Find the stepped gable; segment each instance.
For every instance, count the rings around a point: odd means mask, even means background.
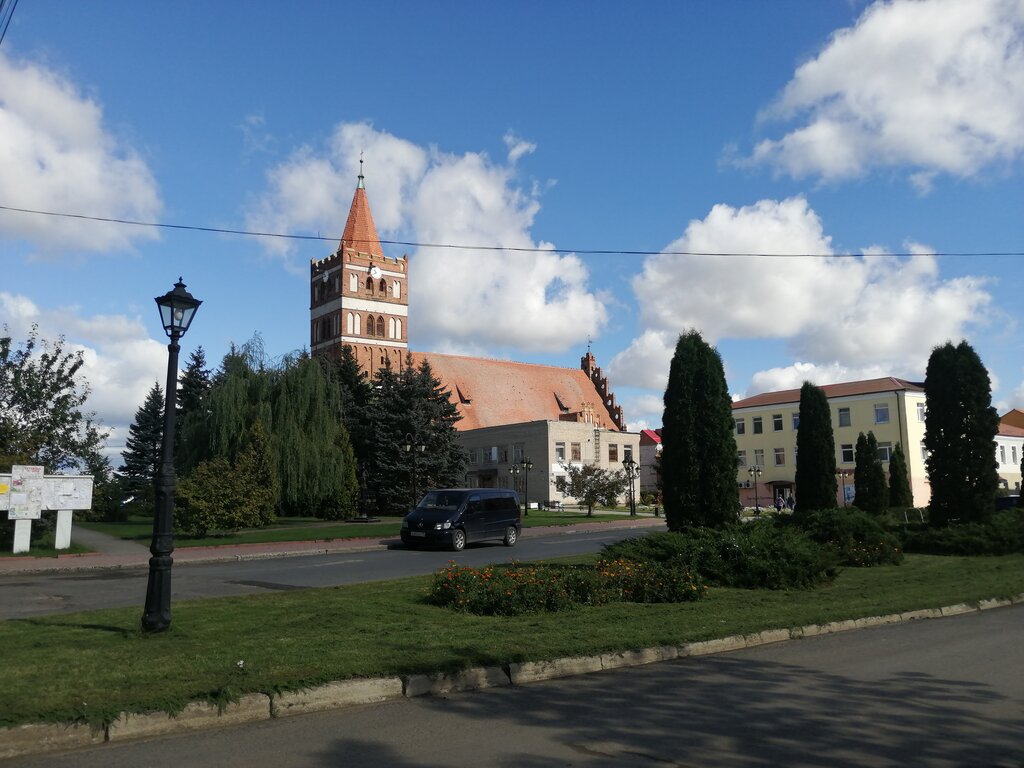
[[[455,426],[461,431],[534,421],[571,421],[587,423],[606,429],[625,431],[621,407],[614,404],[614,395],[607,392],[607,380],[598,373],[597,382],[585,370],[500,360],[432,353],[412,352],[412,358],[415,366],[426,360],[430,365],[434,375],[449,392],[449,396],[463,418]],[[604,400],[611,401],[611,406],[606,406]]]

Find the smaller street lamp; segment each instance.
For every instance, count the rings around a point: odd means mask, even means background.
[[[748,469],[748,473],[751,477],[753,481],[755,493],[755,515],[759,515],[760,513],[758,491],[757,481],[763,471],[759,465],[754,465]]]
[[[414,438],[412,434],[406,433],[403,449],[407,454],[411,454],[412,464],[411,482],[412,494],[412,501],[410,508],[415,506],[417,502],[417,454],[421,454],[425,451],[426,447],[422,442]]]
[[[838,468],[834,471],[841,479],[844,507],[848,506],[846,491],[846,478],[853,476],[853,470],[842,468]]]
[[[524,458],[519,465],[521,467],[524,479],[524,516],[529,516],[528,486],[529,471],[533,468],[533,462],[527,457]]]
[[[627,456],[622,463],[629,481],[629,491],[630,513],[631,517],[636,517],[635,481],[638,477],[640,473],[640,466],[631,456]]]
[[[509,473],[512,477],[513,489],[518,492],[519,488],[519,476],[522,470],[518,463],[512,463],[509,468]]]

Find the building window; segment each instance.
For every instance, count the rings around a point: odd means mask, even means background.
[[[752,422],[753,434],[760,434],[763,432],[762,417],[753,417]]]
[[[570,451],[571,461],[577,462],[581,461],[581,443],[577,442],[572,442],[570,445]]]
[[[625,462],[633,459],[633,447],[630,445],[623,445],[623,461]]]
[[[754,462],[755,466],[761,467],[765,466],[764,461],[764,449],[754,449]]]
[[[555,457],[557,462],[564,463],[566,458],[565,442],[555,442]]]
[[[924,423],[926,419],[926,404],[918,402],[916,406],[917,418],[919,422]]]
[[[1016,447],[1015,445],[1011,447],[1012,464],[1016,466],[1018,463],[1017,445]]]
[[[367,277],[365,285],[366,292],[372,294],[374,286],[373,278]]]
[[[387,288],[386,281],[382,278],[379,283],[379,290],[381,294],[386,294]]]
[[[922,461],[927,462],[929,455],[928,451],[923,441],[920,443]]]
[[[799,430],[800,416],[799,412],[792,412],[792,420],[793,430],[795,431]]]
[[[999,447],[999,464],[1006,464],[1006,455],[1005,446],[1001,445]]]
[[[772,419],[773,431],[782,431],[783,427],[783,419],[782,414],[773,414]]]
[[[385,333],[384,319],[383,316],[378,316],[376,323],[376,329],[377,331],[376,335],[380,337],[384,337]]]
[[[889,407],[887,403],[883,403],[881,404],[875,404],[874,407],[875,424],[888,424],[890,420],[889,415]]]
[[[746,450],[737,450],[737,467],[743,468],[747,466]]]
[[[366,332],[368,336],[373,336],[375,328],[375,318],[370,314],[367,318],[367,330]]]
[[[851,426],[851,417],[850,408],[838,408],[838,427],[847,427]]]
[[[774,466],[785,466],[785,449],[780,447],[774,449]]]
[[[354,293],[358,291],[358,279],[355,273],[349,273],[349,288],[350,292]]]
[[[525,454],[525,447],[524,443],[514,443],[513,446],[513,460],[517,463],[522,462]]]
[[[878,457],[881,462],[888,462],[890,459],[892,451],[892,443],[890,442],[878,443]]]
[[[736,418],[735,421],[735,433],[738,435],[745,435],[745,420],[742,418]]]
[[[854,444],[841,444],[841,461],[844,463],[853,463],[855,460]]]
[[[614,463],[618,462],[618,444],[609,444],[608,451],[608,457],[609,463]]]
[[[397,299],[401,297],[401,283],[397,280],[395,280],[392,285],[392,296]]]
[[[469,465],[476,465],[478,462],[479,451],[476,448],[469,450],[468,454],[469,456]]]

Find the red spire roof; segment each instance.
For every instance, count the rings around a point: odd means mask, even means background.
[[[359,180],[338,250],[346,248],[380,257],[384,256],[382,247],[373,220],[363,182],[364,177],[360,169]]]

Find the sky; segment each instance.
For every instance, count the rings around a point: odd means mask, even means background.
[[[577,2],[280,2],[212,0],[176,2],[19,0],[0,46],[0,322],[17,341],[32,327],[84,354],[91,407],[111,432],[108,445],[114,461],[148,389],[166,377],[167,345],[154,301],[180,277],[203,303],[182,343],[182,365],[199,345],[214,368],[231,346],[259,336],[270,359],[309,346],[309,262],[336,251],[364,156],[365,185],[378,232],[390,256],[410,256],[410,348],[575,367],[590,345],[633,429],[659,426],[669,363],[678,335],[694,327],[720,351],[732,395],[890,375],[921,382],[933,347],[967,338],[989,368],[996,408],[1024,407],[1024,337],[1018,315],[1024,237],[1024,0]],[[174,227],[128,225],[77,217],[126,220]],[[223,234],[194,227],[301,237]]]

